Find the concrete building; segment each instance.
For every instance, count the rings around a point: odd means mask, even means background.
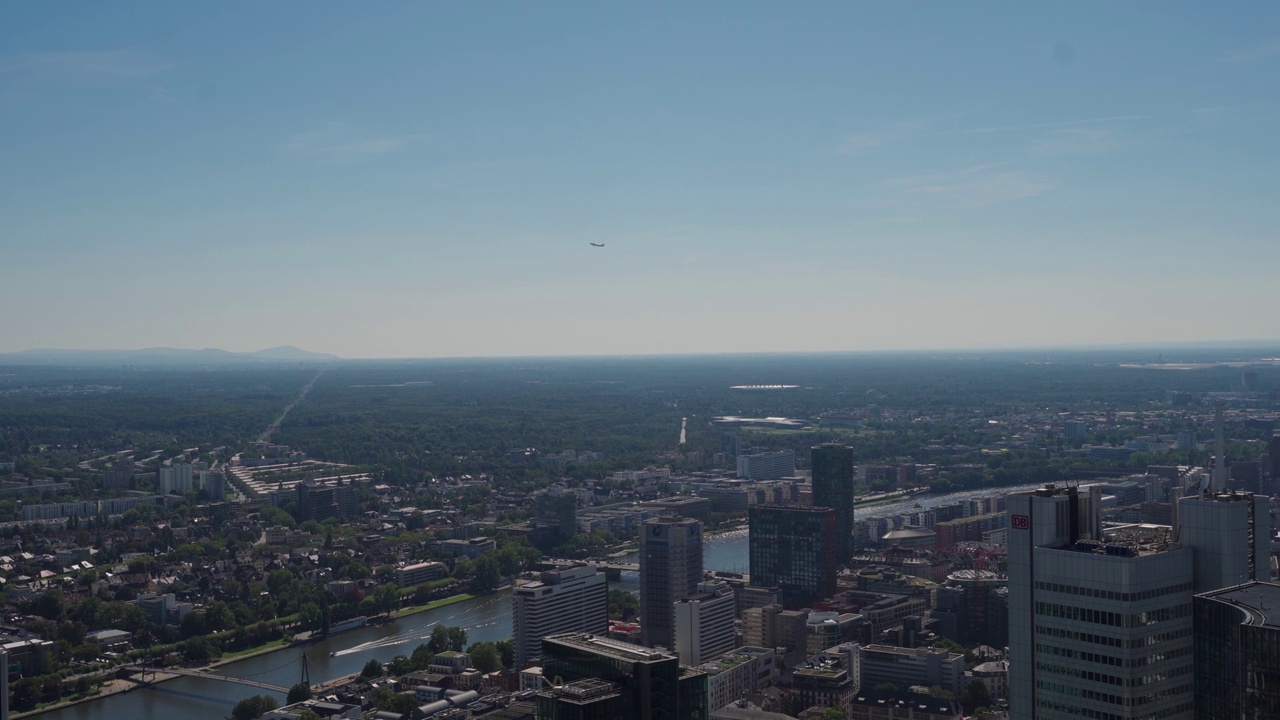
[[[774,649],[759,647],[742,647],[720,657],[702,664],[697,668],[708,675],[708,706],[713,712],[758,691],[770,686],[780,671],[778,659]]]
[[[917,693],[868,690],[864,689],[856,694],[851,703],[850,720],[880,720],[891,717],[895,720],[961,720],[965,717],[960,700],[938,698]]]
[[[854,459],[852,447],[829,444],[811,448],[812,505],[832,508],[836,511],[837,527],[837,561],[841,564],[847,563],[854,553],[853,539],[854,517]]]
[[[183,493],[195,491],[193,470],[191,464],[183,462],[174,461],[168,466],[163,466],[158,469],[157,479],[158,485],[158,492],[162,494]]]
[[[963,695],[966,681],[964,655],[950,652],[942,648],[907,648],[879,645],[861,646],[861,687],[873,688],[881,683],[892,683],[905,690],[911,686],[941,687],[958,697]]]
[[[744,613],[744,646],[783,648],[784,654],[782,660],[786,666],[792,666],[803,660],[807,654],[807,611],[795,611],[785,610],[779,605],[774,605],[747,609]]]
[[[1217,492],[1199,496],[1182,498],[1178,503],[1179,541],[1193,548],[1195,568],[1194,592],[1206,592],[1252,581],[1270,581],[1271,531],[1270,498],[1247,493]]]
[[[401,567],[396,569],[397,586],[402,589],[408,588],[448,577],[449,573],[448,568],[443,562],[422,562]]]
[[[751,508],[749,515],[749,561],[752,582],[757,585],[780,588],[784,608],[795,609],[810,607],[815,601],[832,596],[836,590],[838,539],[837,513],[835,509],[798,505],[764,505]]]
[[[736,460],[738,477],[753,480],[769,480],[795,476],[795,456],[793,451],[786,451],[758,453],[738,456]]]
[[[735,619],[735,600],[733,590],[723,581],[698,583],[696,595],[674,602],[675,629],[675,649],[683,665],[697,665],[730,651],[737,645],[734,623]]]
[[[223,500],[227,494],[227,486],[225,473],[221,471],[204,471],[200,473],[200,479],[201,489],[207,499],[218,501]]]
[[[586,564],[541,573],[538,580],[518,582],[512,592],[513,628],[516,668],[521,669],[533,664],[540,655],[542,637],[569,632],[583,632],[602,636],[608,633],[608,614],[607,581],[604,573]]]
[[[843,710],[847,717],[851,714],[853,697],[858,688],[856,681],[846,667],[843,654],[828,654],[824,653],[807,659],[804,664],[793,671],[791,685],[793,695],[799,707],[807,708],[811,707],[836,708]]]
[[[645,522],[639,539],[640,617],[642,643],[647,646],[675,648],[675,622],[674,605],[679,600],[695,596],[703,571],[703,550],[702,527],[700,521],[684,518],[656,518]]]

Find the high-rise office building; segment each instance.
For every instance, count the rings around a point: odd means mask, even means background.
[[[757,505],[749,509],[749,553],[750,573],[752,584],[779,588],[783,606],[790,610],[808,607],[815,601],[834,595],[836,588],[838,532],[836,509],[799,505]]]
[[[813,447],[811,453],[812,502],[814,506],[828,507],[836,510],[837,524],[837,558],[839,563],[846,564],[853,555],[854,509],[854,459],[852,447],[829,444]]]
[[[1205,493],[1179,502],[1179,521],[1175,526],[1125,525],[1103,528],[1101,521],[1101,491],[1097,488],[1048,488],[1008,497],[1010,699],[1012,718],[1045,720],[1085,717],[1119,720],[1131,718],[1193,718],[1192,595],[1259,578],[1269,578],[1269,547],[1257,539],[1271,537],[1266,499],[1242,493]]]
[[[542,638],[550,635],[571,632],[584,632],[605,636],[608,631],[608,605],[606,577],[604,573],[588,565],[578,565],[542,573],[537,581],[519,581],[512,592],[513,628],[516,669],[522,669],[530,666],[540,653]]]
[[[734,624],[735,618],[735,599],[733,590],[723,581],[699,583],[696,595],[674,602],[675,624],[675,649],[683,665],[699,665],[735,648],[737,644]]]
[[[1193,569],[1192,548],[1175,544],[1167,527],[1133,526],[1104,534],[1101,525],[1101,492],[1097,487],[1082,491],[1049,487],[1032,493],[1008,496],[1010,699],[1012,717],[1019,720],[1053,720],[1084,717],[1111,720],[1135,718],[1191,718],[1191,593]]]
[[[537,717],[541,720],[596,720],[600,718],[616,720],[704,720],[708,717],[707,674],[698,670],[681,666],[675,654],[581,633],[569,633],[544,638],[542,649],[543,676],[555,679],[556,686],[537,694]]]
[[[1256,582],[1198,595],[1194,599],[1195,717],[1199,720],[1269,720],[1280,717],[1280,623],[1280,585],[1267,582]]]
[[[1178,522],[1177,537],[1181,543],[1193,549],[1195,570],[1194,591],[1198,593],[1216,590],[1253,581],[1270,581],[1271,527],[1269,497],[1237,492],[1217,492],[1179,499],[1177,512]]]
[[[657,518],[645,521],[639,541],[640,607],[641,641],[645,646],[675,648],[674,605],[676,601],[695,596],[703,573],[702,525],[699,521],[687,518]]]

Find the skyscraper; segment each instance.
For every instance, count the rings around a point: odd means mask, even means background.
[[[811,451],[811,462],[813,505],[832,508],[836,511],[837,525],[837,561],[842,564],[847,563],[853,554],[854,510],[854,464],[852,447],[831,444],[813,447]]]
[[[1195,694],[1195,717],[1199,720],[1262,720],[1280,717],[1280,653],[1275,652],[1280,643],[1280,584],[1257,582],[1195,596],[1194,600]]]
[[[702,525],[699,521],[687,518],[657,518],[645,522],[639,541],[640,605],[641,641],[645,646],[675,648],[674,605],[676,601],[695,596],[703,571]]]
[[[1178,526],[1124,525],[1102,528],[1099,487],[1061,489],[1050,486],[1032,493],[1008,496],[1010,701],[1012,718],[1045,720],[1084,717],[1115,719],[1199,717],[1193,713],[1193,594],[1269,577],[1269,500],[1246,493],[1207,493],[1180,500]]]
[[[755,505],[749,510],[749,558],[751,582],[756,585],[779,588],[783,605],[788,611],[808,607],[814,602],[833,595],[836,590],[837,515],[835,509],[802,505]]]
[[[513,628],[516,669],[526,668],[540,655],[542,638],[550,635],[568,632],[586,632],[604,636],[608,630],[608,609],[606,574],[588,565],[578,565],[542,573],[537,581],[519,581],[512,592]]]
[[[1010,709],[1015,720],[1177,718],[1192,719],[1191,602],[1193,555],[1191,548],[1174,543],[1166,526],[1134,526],[1102,532],[1099,489],[1049,488],[1008,497]]]

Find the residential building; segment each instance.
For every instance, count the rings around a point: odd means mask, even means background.
[[[812,502],[814,506],[833,508],[836,512],[837,532],[837,561],[841,564],[847,563],[854,553],[853,539],[854,517],[854,459],[852,447],[828,444],[812,447],[811,452]]]
[[[519,581],[512,592],[513,627],[516,669],[524,668],[534,663],[540,655],[542,637],[569,632],[581,632],[604,636],[608,631],[608,612],[607,583],[605,574],[592,566],[577,565],[541,573],[538,579]]]
[[[195,491],[193,470],[190,463],[175,461],[169,465],[160,467],[157,474],[158,490],[159,494],[183,493]]]
[[[694,596],[674,602],[675,628],[675,649],[683,665],[697,665],[730,651],[737,645],[734,625],[735,617],[735,600],[733,590],[724,581],[699,582]]]
[[[816,601],[833,595],[836,590],[838,539],[837,513],[835,509],[800,505],[759,505],[751,508],[749,515],[749,553],[750,573],[753,584],[779,588],[783,606],[791,610],[809,607]]]
[[[771,685],[780,672],[779,663],[774,649],[761,647],[743,647],[699,665],[698,669],[706,673],[708,678],[708,706],[713,712],[746,696]]]
[[[699,521],[686,518],[656,518],[645,521],[639,541],[640,608],[641,640],[645,646],[675,648],[674,605],[676,601],[695,596],[703,571],[703,549],[702,526]]]
[[[200,473],[201,479],[201,487],[205,497],[211,500],[223,500],[227,494],[227,486],[225,473],[221,471],[204,471]]]
[[[846,666],[843,654],[828,654],[824,653],[807,659],[802,667],[798,667],[793,671],[791,679],[791,690],[799,706],[805,708],[811,707],[836,708],[843,710],[847,717],[851,711],[854,694],[858,685]]]

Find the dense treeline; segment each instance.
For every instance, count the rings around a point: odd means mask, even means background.
[[[0,454],[25,454],[40,446],[77,446],[83,448],[163,447],[175,443],[185,447],[197,445],[237,445],[256,437],[265,430],[317,372],[317,368],[243,368],[214,370],[168,369],[4,367],[0,369]]]

